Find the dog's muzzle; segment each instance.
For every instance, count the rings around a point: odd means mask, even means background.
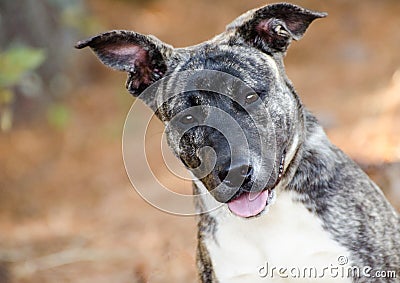
[[[234,170],[231,178],[224,179],[224,183],[229,186],[239,188],[235,195],[227,202],[231,212],[238,216],[246,218],[257,216],[263,211],[273,198],[273,190],[279,183],[283,176],[285,156],[282,155],[279,166],[277,179],[272,187],[264,189],[260,191],[251,191],[251,175],[253,171],[252,167],[249,165],[242,165],[233,167],[229,170]]]

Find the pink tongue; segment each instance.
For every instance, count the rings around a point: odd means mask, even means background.
[[[228,203],[228,206],[231,211],[238,216],[243,217],[249,217],[254,216],[258,214],[263,211],[266,206],[268,197],[268,190],[264,190],[263,192],[253,193],[243,193],[240,197],[233,200]]]

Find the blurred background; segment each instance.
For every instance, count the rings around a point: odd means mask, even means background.
[[[227,23],[249,9],[265,4],[269,1],[211,0],[195,1],[161,0],[26,0],[20,1],[0,0],[0,283],[27,282],[196,282],[195,259],[196,223],[194,218],[169,215],[154,208],[141,199],[131,186],[124,170],[121,149],[121,138],[125,118],[134,100],[124,88],[125,74],[111,71],[101,65],[89,50],[77,51],[73,47],[76,41],[103,31],[114,29],[130,29],[146,34],[150,33],[177,47],[199,43],[222,31]],[[288,73],[303,101],[320,119],[332,141],[359,163],[382,188],[393,205],[400,210],[400,16],[399,0],[331,1],[292,0],[296,4],[329,13],[329,17],[313,23],[303,39],[292,44],[285,61]],[[190,192],[190,184],[168,175],[162,175],[166,180],[182,191]],[[155,123],[153,133],[162,133],[160,125]],[[157,159],[159,153],[150,153]]]

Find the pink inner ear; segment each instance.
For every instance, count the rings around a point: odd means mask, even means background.
[[[290,31],[291,32],[297,35],[300,31],[301,32],[302,27],[304,27],[304,24],[301,22],[291,21],[287,21],[286,24],[288,28]],[[300,34],[299,36],[301,36]],[[303,31],[304,33],[304,30]]]
[[[266,34],[270,34],[271,32],[271,23],[272,19],[267,19],[259,22],[259,23],[256,27],[257,32],[264,35]]]
[[[302,33],[304,33],[306,27],[303,22],[299,21],[297,21],[294,19],[287,19],[283,20],[283,19],[272,18],[270,19],[262,20],[256,27],[257,30],[259,34],[272,34],[272,32],[273,28],[281,22],[285,25],[287,30],[293,38],[294,37],[296,40],[301,37]]]
[[[259,33],[262,32],[268,32],[268,21],[270,20],[262,20],[262,22],[261,20],[257,26],[256,25],[256,29]]]
[[[139,65],[146,64],[148,60],[148,55],[147,51],[143,48],[137,45],[131,44],[127,44],[123,45],[115,45],[108,48],[108,52],[112,53],[112,56],[121,57],[128,57],[131,64],[136,66]]]
[[[265,40],[270,43],[273,40],[271,30],[271,19],[268,19],[260,21],[256,27],[257,33],[265,39],[263,40]]]
[[[136,74],[135,78],[131,82],[133,88],[139,88],[141,84],[151,84],[151,75],[152,73],[151,66],[149,66],[149,58],[148,51],[144,48],[135,44],[127,43],[122,44],[115,44],[107,47],[106,52],[108,52],[110,57],[115,58],[116,61],[119,61],[130,66],[135,70]]]
[[[133,55],[134,55],[141,52],[144,53],[145,53],[142,49],[142,48],[136,45],[113,45],[115,46],[110,46],[108,51],[118,56]]]

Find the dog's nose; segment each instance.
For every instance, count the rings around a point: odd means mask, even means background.
[[[253,169],[251,165],[243,164],[233,164],[226,170],[221,171],[219,175],[220,180],[226,185],[230,187],[238,187],[249,180],[253,172]]]

